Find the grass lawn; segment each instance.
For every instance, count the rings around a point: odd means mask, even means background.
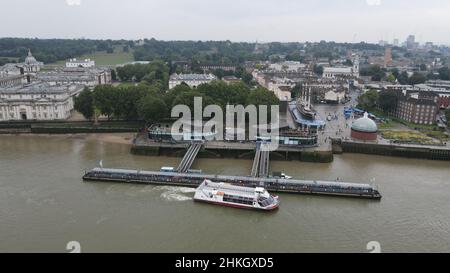
[[[430,131],[425,133],[427,134],[426,135],[430,137],[431,137],[444,141],[450,141],[450,135],[446,134],[442,131]]]
[[[112,66],[129,62],[134,61],[133,50],[131,49],[127,52],[123,52],[121,47],[116,47],[113,53],[109,54],[104,51],[99,51],[92,54],[87,54],[80,56],[75,57],[80,60],[83,59],[90,59],[95,61],[97,66]],[[65,65],[66,60],[55,62],[54,65]]]
[[[415,131],[383,131],[382,134],[383,138],[392,140],[396,140],[401,142],[410,143],[424,144],[428,145],[439,144],[439,142],[432,138],[419,132]]]
[[[401,120],[394,118],[393,120],[396,122],[403,124],[406,126],[407,126],[412,129],[421,130],[435,130],[437,126],[436,125],[432,125],[418,124],[413,123],[402,120]]]
[[[399,125],[398,123],[391,120],[381,123],[378,124],[378,128],[381,130],[392,129],[398,127]]]
[[[10,62],[18,62],[20,58],[16,57],[6,57],[0,56],[0,59],[9,61]]]

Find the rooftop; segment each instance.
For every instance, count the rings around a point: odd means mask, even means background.
[[[354,121],[352,126],[351,129],[356,131],[370,133],[374,133],[378,132],[378,127],[375,122],[371,119],[369,118],[367,113],[365,113],[363,117]]]
[[[74,92],[79,89],[83,87],[79,85],[59,85],[53,86],[48,83],[44,82],[37,82],[29,84],[0,88],[0,94],[42,94],[44,93],[53,94],[70,92]]]
[[[351,67],[325,67],[324,69],[324,73],[351,73],[353,71]]]
[[[170,80],[187,81],[211,81],[217,79],[214,75],[210,74],[174,74],[170,76]]]

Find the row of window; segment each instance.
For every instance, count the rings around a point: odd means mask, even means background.
[[[53,118],[53,116],[52,114],[48,115],[47,113],[43,113],[43,115],[40,114],[38,115],[35,113],[32,114],[33,118],[33,119],[37,119],[39,116],[39,118],[43,117],[44,119],[49,118],[47,117]],[[9,113],[9,117],[10,119],[14,119],[15,118],[15,114],[13,113]],[[0,113],[0,120],[3,120],[4,118],[4,117],[3,113]],[[55,114],[54,118],[58,119],[59,117],[59,113],[55,113]]]
[[[237,196],[229,195],[225,194],[223,198],[223,201],[228,202],[242,204],[249,205],[253,205],[253,198]]]

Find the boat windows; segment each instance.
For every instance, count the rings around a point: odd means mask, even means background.
[[[249,205],[253,205],[253,198],[240,196],[230,195],[225,194],[223,198],[223,201],[233,203]]]

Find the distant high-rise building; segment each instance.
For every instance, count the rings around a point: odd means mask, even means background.
[[[384,47],[385,46],[389,44],[388,41],[382,40],[380,40],[379,43],[379,45]]]
[[[409,35],[406,41],[406,44],[407,48],[414,48],[416,44],[415,40],[415,36],[413,35]]]
[[[394,39],[393,41],[393,45],[397,47],[399,46],[399,39]]]
[[[432,49],[434,46],[433,42],[426,42],[425,47],[427,49]]]

